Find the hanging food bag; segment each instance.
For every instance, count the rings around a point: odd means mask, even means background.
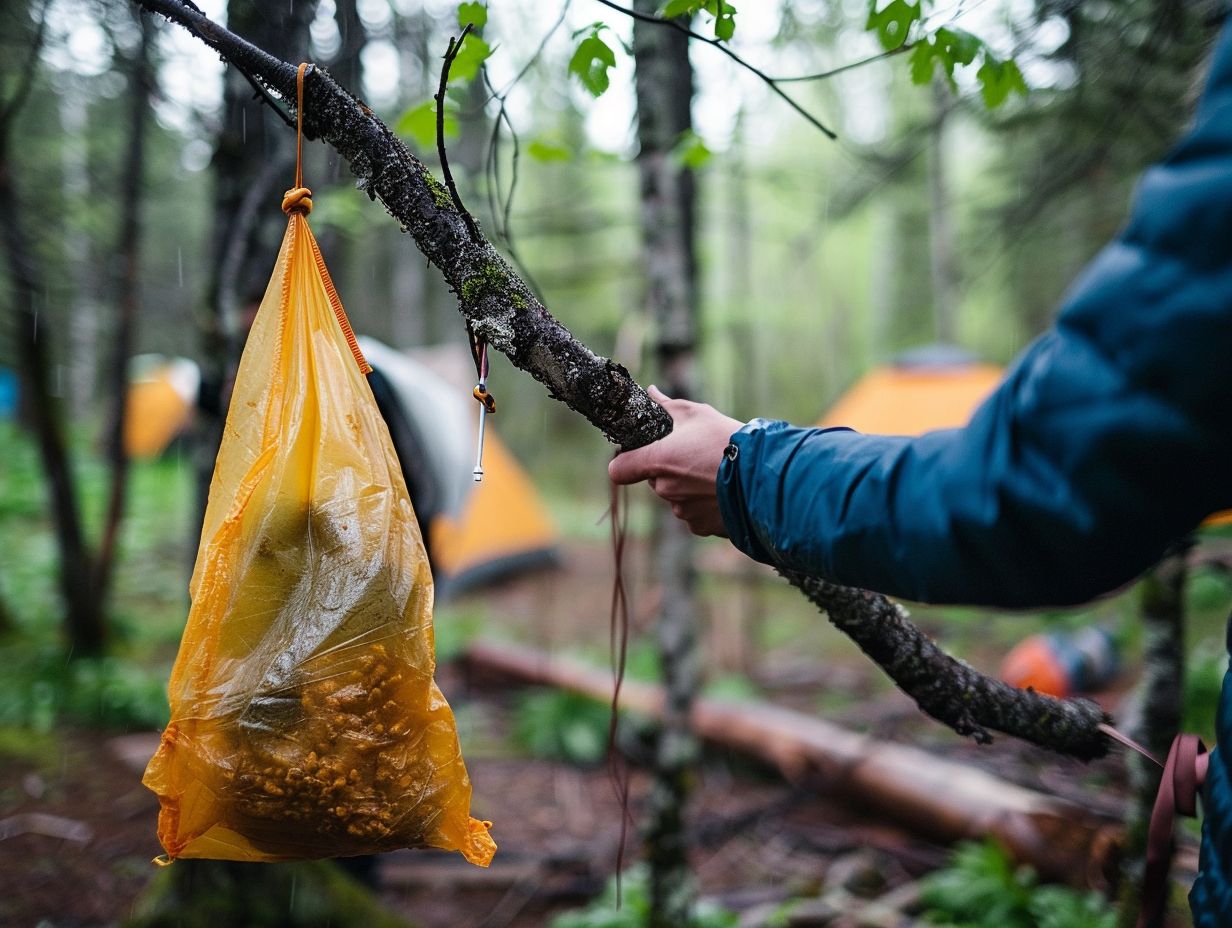
[[[496,850],[486,825],[469,818],[471,790],[450,708],[433,680],[432,578],[419,530],[389,435],[364,375],[370,370],[360,353],[306,218],[312,206],[297,164],[296,186],[283,201],[289,220],[276,267],[243,353],[213,478],[191,588],[192,606],[169,686],[171,720],[143,779],[161,800],[158,833],[169,859],[194,857],[256,861],[334,857],[426,846],[459,851],[472,863],[487,866]]]

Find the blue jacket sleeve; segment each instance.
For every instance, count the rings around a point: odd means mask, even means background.
[[[967,427],[910,438],[863,435],[844,429],[819,430],[755,421],[737,433],[717,475],[720,508],[732,542],[751,556],[853,585],[920,601],[1023,607],[1084,602],[1135,577],[1208,514],[1232,506],[1232,32],[1224,29],[1193,130],[1165,161],[1144,175],[1128,225],[1071,287],[1055,325],[1022,355]]]

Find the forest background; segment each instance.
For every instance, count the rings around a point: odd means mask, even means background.
[[[993,109],[973,68],[915,81],[909,54],[889,54],[870,27],[866,2],[791,2],[742,7],[730,48],[771,75],[830,77],[777,84],[839,134],[831,142],[758,77],[705,43],[693,43],[692,128],[675,139],[670,154],[697,182],[697,395],[740,419],[761,415],[810,424],[863,373],[913,347],[941,341],[1004,364],[1047,326],[1067,284],[1123,222],[1137,176],[1164,153],[1188,120],[1220,13],[1218,3],[1136,0],[1121,3],[975,0],[931,7],[925,26],[968,30],[1020,69],[1030,93],[1012,93]],[[107,538],[115,373],[128,356],[152,353],[196,358],[211,384],[223,379],[242,339],[244,309],[264,285],[283,218],[275,205],[289,181],[289,134],[237,74],[191,36],[119,3],[10,0],[0,12],[0,82],[11,224],[20,226],[40,274],[34,327],[47,360],[44,404],[63,410],[85,536]],[[482,19],[483,53],[451,93],[446,144],[464,201],[579,339],[648,380],[660,331],[644,311],[631,19],[593,0],[552,3],[493,2]],[[57,538],[47,516],[45,468],[10,405],[0,460],[0,620],[11,674],[0,691],[0,724],[46,731],[64,717],[146,727],[163,721],[162,681],[182,620],[202,479],[213,456],[188,443],[165,460],[132,469],[113,590],[104,581],[102,659],[64,669]],[[237,1],[202,3],[203,12],[289,60],[317,60],[362,97],[430,165],[437,160],[432,109],[443,51],[459,29],[459,5],[405,0]],[[307,145],[305,173],[317,204],[311,219],[355,329],[403,349],[466,341],[455,298],[378,206],[353,188],[347,168],[325,145]],[[533,477],[566,537],[592,541],[605,536],[607,443],[498,356],[491,377],[502,404],[495,426]],[[26,353],[27,316],[0,313],[0,395],[10,395]],[[1190,644],[1203,661],[1210,652],[1226,582],[1213,574],[1190,585],[1203,623]],[[607,90],[600,97],[570,62],[591,35],[613,50]],[[456,632],[500,621],[482,610],[441,624],[446,653]],[[606,641],[606,591],[577,620]],[[0,297],[16,308],[21,282],[13,272],[0,278]],[[648,531],[650,507],[635,498],[634,532]],[[144,162],[133,175],[131,140],[144,137]],[[119,337],[122,306],[133,307],[131,334]],[[806,605],[785,630],[818,622]],[[141,128],[133,88],[146,95]]]

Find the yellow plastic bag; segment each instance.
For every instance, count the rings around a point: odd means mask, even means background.
[[[450,708],[433,680],[432,581],[424,547],[391,440],[364,375],[370,370],[362,358],[305,217],[312,201],[298,179],[282,204],[290,217],[274,273],[244,350],[213,479],[191,589],[192,607],[169,686],[172,718],[142,781],[160,797],[158,834],[168,856],[260,861],[346,856],[420,845],[459,851],[472,863],[487,866],[495,850],[486,825],[469,818],[471,791]]]

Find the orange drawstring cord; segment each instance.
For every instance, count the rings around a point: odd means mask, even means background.
[[[310,64],[304,61],[298,67],[297,74],[296,165],[295,186],[285,192],[282,204],[283,212],[293,219],[298,216],[306,217],[313,210],[312,191],[303,185],[302,152],[304,102],[304,79]],[[309,231],[308,238],[318,271],[331,307],[357,364],[365,376],[373,370],[364,357],[343,308],[315,239]]]
[[[296,171],[294,187],[285,192],[281,209],[287,214],[298,213],[307,216],[311,211],[313,206],[311,198],[312,191],[303,185],[302,170],[302,133],[303,111],[303,89],[305,73],[310,66],[306,61],[299,65],[297,72],[297,108]]]

